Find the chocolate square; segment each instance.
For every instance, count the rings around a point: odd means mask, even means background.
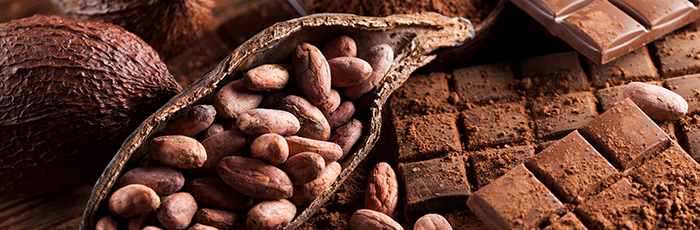
[[[512,84],[515,80],[511,64],[507,62],[501,62],[470,67],[459,69],[453,71],[454,87],[459,96],[459,104],[482,104],[488,102],[496,102],[502,100],[512,100],[520,97],[515,91],[511,89]]]
[[[682,191],[681,200],[688,202],[696,203],[700,202],[700,192],[696,189],[700,184],[700,165],[694,160],[678,145],[674,143],[670,147],[660,154],[639,167],[635,168],[630,171],[630,175],[637,181],[654,192],[659,188],[659,186],[666,188],[664,192],[670,193]],[[673,191],[667,191],[672,188]]]
[[[623,94],[624,88],[626,87],[626,83],[622,85],[619,85],[601,89],[597,90],[595,94],[600,103],[602,111],[606,111],[614,106],[618,102],[624,99]],[[661,83],[654,81],[649,82],[644,82],[646,83],[661,86]]]
[[[484,187],[508,172],[516,166],[523,163],[531,157],[534,156],[534,148],[530,145],[521,146],[509,147],[501,149],[491,149],[472,153],[470,158],[471,166],[472,164],[477,190]]]
[[[700,46],[698,46],[700,32],[684,32],[686,33],[674,34],[670,34],[661,39],[658,40],[653,43],[661,66],[661,74],[663,78],[667,78],[700,73]]]
[[[545,230],[587,230],[587,229],[574,213],[570,212],[560,217],[555,221],[549,225],[542,229]]]
[[[632,167],[641,160],[666,148],[669,138],[667,134],[662,130],[642,111],[629,99],[627,98],[622,101],[581,128],[580,133],[614,165],[622,172]]]
[[[403,177],[403,184],[405,193],[405,213],[408,218],[414,220],[427,213],[443,213],[457,209],[465,209],[467,200],[471,193],[471,186],[467,180],[464,162],[459,158],[455,159],[449,158],[439,158],[425,161],[399,164],[399,172]]]
[[[520,61],[521,72],[523,79],[520,85],[531,95],[539,95],[556,93],[557,94],[563,94],[581,91],[588,90],[590,86],[587,78],[580,63],[579,54],[574,51],[537,56],[524,59]]]
[[[651,217],[642,217],[647,210],[652,210],[655,208],[647,203],[642,194],[636,189],[632,185],[627,179],[623,178],[598,194],[587,199],[584,203],[576,207],[575,211],[587,227],[594,229],[618,229],[622,228],[631,229],[645,229],[644,221]]]
[[[562,209],[563,205],[531,172],[527,170],[523,164],[520,164],[511,171],[501,177],[485,187],[478,190],[469,197],[467,204],[484,223],[491,229],[530,229],[538,226],[547,219],[554,213]]]
[[[695,116],[683,117],[680,123],[681,125],[681,130],[679,133],[679,140],[681,145],[687,150],[691,157],[697,161],[700,160],[700,116],[694,115]]]
[[[532,131],[529,126],[529,119],[525,112],[524,107],[520,104],[498,104],[496,105],[481,107],[468,110],[461,113],[463,121],[466,139],[466,144],[468,149],[478,149],[483,147],[492,146],[521,141],[532,137]]]
[[[688,103],[688,114],[695,114],[700,112],[700,73],[695,75],[691,75],[666,79],[663,85],[667,88],[683,97]],[[700,39],[698,42],[700,43]]]
[[[393,117],[397,117],[402,118],[408,116],[417,114],[422,115],[449,111],[451,105],[447,102],[450,95],[449,85],[447,79],[448,75],[444,73],[431,73],[427,74],[421,74],[413,75],[407,79],[405,83],[392,94],[390,102],[390,107]]]
[[[568,135],[536,155],[529,160],[526,164],[531,171],[555,194],[564,202],[577,202],[583,199],[579,197],[584,192],[590,190],[593,186],[598,184],[604,179],[618,171],[584,139],[577,131],[573,131]]]
[[[537,98],[532,103],[532,111],[535,122],[535,133],[538,138],[555,138],[563,136],[574,130],[579,128],[588,122],[594,119],[598,114],[595,102],[595,98],[591,92],[582,92],[563,95],[556,95],[552,97]]]
[[[398,162],[417,161],[440,157],[449,152],[462,150],[462,146],[457,128],[457,114],[453,113],[444,113],[446,114],[424,115],[415,117],[411,117],[401,120],[395,120],[394,124],[396,141],[398,152]]]
[[[591,78],[592,84],[596,87],[605,87],[624,84],[634,81],[650,81],[657,80],[659,77],[657,70],[652,61],[646,46],[643,46],[635,50],[608,63],[601,65],[596,64],[589,59],[585,59],[588,67],[587,72]]]

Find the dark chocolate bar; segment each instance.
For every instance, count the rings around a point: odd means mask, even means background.
[[[512,0],[513,3],[525,11],[531,16],[578,51],[592,60],[596,63],[603,64],[623,55],[659,38],[668,33],[694,21],[700,17],[700,10],[696,5],[698,1],[680,0],[526,0]]]

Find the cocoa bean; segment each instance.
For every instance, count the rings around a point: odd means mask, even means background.
[[[327,164],[337,161],[342,155],[343,151],[341,147],[337,144],[332,142],[318,140],[296,136],[285,136],[289,149],[289,155],[292,156],[298,153],[305,152],[311,152],[316,153],[322,156]]]
[[[283,136],[273,133],[267,133],[269,134],[264,134],[258,137],[253,141],[251,145],[250,150],[251,157],[256,159],[265,161],[273,165],[280,165],[284,163],[287,159],[289,155],[289,149],[286,141]]]
[[[351,230],[364,230],[371,229],[394,230],[403,230],[403,227],[397,222],[390,217],[383,213],[372,210],[366,209],[359,209],[354,212],[350,219],[349,223],[348,223]]]
[[[219,115],[226,119],[236,119],[242,114],[256,107],[262,102],[263,94],[260,92],[255,92],[246,88],[242,80],[237,80],[232,82],[231,82],[221,88],[216,94],[214,98],[214,105]]]
[[[265,64],[254,68],[248,71],[244,74],[243,81],[244,85],[251,91],[264,91],[268,92],[280,90],[286,87],[289,82],[290,78],[290,74],[287,68],[281,65],[277,64]]]
[[[193,196],[186,192],[178,192],[180,193],[175,193],[164,198],[160,208],[158,210],[157,215],[158,219],[165,229],[175,229],[179,230],[187,228],[190,224],[198,208],[197,204]]]
[[[223,158],[218,165],[217,172],[226,183],[237,191],[243,194],[256,199],[282,199],[291,197],[293,190],[293,184],[285,172],[278,168],[265,162],[256,159],[236,156],[229,156]]]
[[[293,114],[286,111],[273,109],[266,109],[256,108],[258,109],[253,109],[239,117],[236,122],[238,128],[245,133],[254,136],[258,136],[267,133],[276,133],[282,135],[292,135],[299,131],[300,127],[300,122]]]
[[[318,48],[308,43],[303,43],[297,46],[292,57],[292,65],[299,88],[308,100],[315,105],[319,107],[327,107],[328,100],[331,88],[331,77],[330,68],[326,59]]]
[[[166,126],[162,133],[165,135],[182,135],[192,137],[201,132],[207,129],[213,122],[216,115],[216,109],[211,105],[196,105],[179,116]]]
[[[207,159],[201,167],[188,171],[192,174],[197,176],[210,175],[215,175],[218,162],[224,157],[234,155],[245,155],[248,151],[250,143],[245,134],[236,129],[230,129],[202,141],[202,144],[206,151]]]
[[[373,47],[358,57],[368,62],[372,68],[372,73],[369,78],[359,84],[342,89],[342,93],[347,97],[351,99],[356,99],[370,91],[381,81],[388,71],[393,63],[394,55],[393,49],[388,44],[381,44]]]
[[[169,195],[179,190],[184,186],[185,180],[184,176],[180,171],[170,167],[162,166],[145,166],[141,167],[138,167],[128,171],[119,179],[119,186],[125,186],[131,184],[141,184],[147,186],[155,191],[160,196],[164,196]]]
[[[110,215],[105,215],[98,221],[95,227],[95,230],[117,230],[119,226],[119,223],[117,219]]]
[[[357,119],[353,119],[342,126],[338,128],[333,132],[329,141],[338,144],[341,148],[343,152],[339,160],[344,159],[350,151],[356,142],[361,138],[362,132],[363,127],[361,122]]]
[[[441,215],[433,213],[429,213],[419,218],[414,225],[414,230],[451,230],[453,229],[450,223]]]
[[[115,216],[127,218],[133,217],[155,211],[161,205],[160,197],[150,188],[144,185],[136,184],[132,184],[123,187],[115,191],[110,197],[108,203],[108,209]]]
[[[330,113],[326,114],[327,121],[329,122],[331,129],[335,129],[348,122],[355,113],[355,108],[354,104],[350,101],[346,101],[341,103],[337,109]]]
[[[207,158],[207,154],[203,145],[198,141],[190,137],[179,135],[167,135],[157,137],[151,140],[149,148],[149,154],[154,161],[170,166],[185,169],[189,169],[202,167]]]
[[[327,164],[326,168],[321,176],[315,180],[311,182],[302,185],[294,186],[293,196],[291,197],[291,201],[295,203],[303,203],[308,202],[314,199],[320,195],[324,191],[332,185],[332,184],[337,178],[341,171],[341,167],[339,163],[335,162],[331,162],[333,163]]]
[[[205,140],[215,135],[224,131],[226,131],[225,130],[222,124],[217,123],[213,123],[204,131],[204,135],[202,139]]]
[[[357,49],[356,42],[350,37],[346,35],[342,35],[325,44],[322,49],[322,52],[326,59],[330,60],[330,59],[338,57],[355,57],[357,53]]]
[[[247,210],[253,206],[253,199],[236,191],[227,184],[219,177],[201,177],[188,182],[184,189],[194,197],[196,201],[202,204],[221,209],[235,211]]]
[[[302,185],[310,182],[316,179],[321,176],[324,170],[326,165],[324,159],[320,155],[310,152],[303,152],[294,155],[288,159],[284,164],[279,167],[286,172],[289,177],[294,185]]]
[[[393,218],[398,214],[397,206],[398,202],[398,184],[395,172],[390,165],[384,162],[380,162],[375,165],[369,176],[365,196],[365,208],[383,213]]]
[[[268,230],[281,229],[289,223],[293,219],[296,214],[296,206],[286,199],[281,199],[277,200],[268,200],[260,202],[250,209],[247,215],[247,223],[246,225],[248,229],[261,229]]]
[[[295,95],[289,95],[280,101],[280,108],[288,111],[293,114],[300,121],[300,128],[296,135],[319,140],[327,140],[330,136],[331,129],[323,113],[315,106],[303,98]]]
[[[348,87],[356,85],[368,79],[372,73],[372,68],[369,63],[360,58],[352,57],[336,57],[338,58],[329,59],[328,62],[331,72],[331,86],[336,87]]]
[[[221,230],[226,230],[245,229],[245,218],[247,217],[242,214],[235,212],[220,210],[211,209],[205,208],[201,208],[195,215],[194,220],[195,222],[215,227]]]
[[[631,82],[626,85],[623,91],[623,96],[629,98],[643,111],[652,119],[664,121],[671,121],[679,119],[687,113],[688,109],[688,103],[679,95],[672,91],[662,87],[640,82]]]

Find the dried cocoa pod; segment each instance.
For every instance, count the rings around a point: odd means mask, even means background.
[[[293,114],[286,111],[273,109],[266,109],[256,108],[258,109],[253,109],[242,115],[236,122],[238,128],[245,133],[254,136],[258,136],[267,133],[276,133],[282,135],[291,135],[297,133],[300,129],[300,122]]]
[[[328,60],[338,57],[355,57],[357,53],[357,46],[355,41],[349,36],[345,35],[341,35],[325,44],[322,49],[322,52],[325,58]]]
[[[357,119],[353,119],[342,126],[338,128],[333,132],[329,141],[338,144],[341,148],[343,152],[339,160],[344,159],[361,136],[363,127],[361,122]]]
[[[198,209],[197,203],[192,195],[186,192],[178,192],[180,193],[175,193],[168,196],[163,199],[161,206],[158,210],[157,215],[159,222],[167,229],[185,229],[191,222]]]
[[[213,123],[204,131],[204,135],[202,139],[203,140],[205,140],[215,135],[224,131],[225,130],[222,124],[217,123]]]
[[[163,135],[182,135],[192,137],[201,132],[207,129],[213,122],[216,115],[216,109],[211,105],[196,105],[184,113],[180,116],[176,118],[169,124],[166,127],[163,131]]]
[[[250,153],[251,157],[256,159],[265,161],[273,165],[280,165],[284,163],[287,159],[289,155],[289,149],[287,143],[284,137],[278,134],[274,133],[267,133],[269,134],[264,134],[256,138],[252,143],[250,149]]]
[[[421,217],[415,222],[413,230],[451,230],[453,229],[450,223],[441,215],[433,213],[429,213]]]
[[[327,105],[331,87],[331,77],[330,68],[326,59],[318,48],[308,43],[303,43],[297,46],[292,57],[292,66],[294,70],[296,79],[299,87],[302,92],[309,101],[320,108],[330,107]]]
[[[194,219],[194,222],[203,224],[215,227],[221,230],[226,230],[245,229],[246,216],[242,214],[235,212],[220,210],[211,209],[203,208],[196,212]]]
[[[296,135],[318,140],[327,140],[330,136],[331,129],[323,113],[315,106],[303,98],[295,95],[289,95],[280,101],[280,108],[288,111],[293,114],[300,121],[300,128]]]
[[[293,196],[289,199],[295,203],[303,203],[308,202],[316,198],[332,184],[337,178],[341,171],[341,167],[339,163],[335,162],[327,164],[326,168],[321,176],[315,180],[311,182],[298,186],[294,186]]]
[[[185,183],[185,179],[183,175],[180,171],[170,167],[162,166],[145,166],[141,167],[138,167],[128,171],[119,179],[119,186],[125,186],[131,184],[141,184],[147,186],[155,191],[160,196],[164,196],[169,195],[181,189]]]
[[[623,97],[628,97],[643,111],[652,119],[663,121],[671,121],[679,119],[687,113],[688,109],[688,104],[683,97],[672,91],[662,87],[640,82],[631,82],[626,85],[623,91]]]
[[[291,157],[282,165],[280,167],[289,177],[294,185],[302,185],[310,182],[316,179],[321,176],[324,171],[326,164],[322,157],[320,155],[310,152],[303,152],[294,155]]]
[[[117,230],[119,226],[119,223],[117,219],[110,215],[105,215],[98,221],[95,227],[95,230]]]
[[[155,211],[161,204],[160,198],[155,191],[144,185],[136,184],[132,184],[123,187],[117,190],[110,196],[108,204],[109,204],[109,211],[116,216],[127,218],[133,217]]]
[[[284,138],[288,141],[287,142],[289,149],[289,155],[292,156],[298,153],[305,152],[311,152],[316,153],[323,157],[326,164],[337,161],[342,155],[342,148],[338,144],[331,142],[325,141],[321,141],[313,139],[296,136],[288,136]]]
[[[153,139],[150,144],[149,150],[149,154],[153,159],[155,161],[170,166],[185,169],[189,169],[202,167],[207,158],[207,155],[204,147],[201,143],[194,139],[186,136],[178,135],[167,135],[165,136],[160,136]]]
[[[189,170],[190,174],[199,176],[204,175],[215,175],[218,162],[224,157],[234,155],[244,155],[247,153],[250,143],[245,134],[238,130],[233,129],[231,130],[227,130],[212,137],[204,140],[201,144],[205,148],[207,159],[200,168]]]
[[[356,85],[345,88],[342,89],[343,94],[350,99],[355,99],[360,97],[370,91],[380,82],[392,65],[394,57],[395,57],[393,49],[387,44],[381,44],[373,47],[369,50],[358,57],[368,62],[372,68],[372,74],[364,81]]]
[[[398,214],[397,206],[398,202],[398,184],[395,172],[387,162],[380,162],[375,165],[368,178],[367,186],[365,192],[365,208],[383,213],[393,218]]]
[[[280,199],[278,200],[268,200],[260,202],[248,211],[247,218],[247,223],[246,225],[248,229],[281,229],[291,221],[296,214],[296,206],[286,199]]]
[[[263,94],[259,92],[255,92],[250,90],[245,87],[243,80],[238,80],[231,82],[221,88],[216,94],[214,100],[214,105],[219,115],[226,119],[236,119],[242,114],[247,112],[252,109],[256,108],[262,102]]]
[[[350,101],[342,102],[336,110],[326,115],[326,117],[331,127],[331,129],[335,129],[348,122],[355,112],[355,108],[354,104]]]
[[[354,212],[350,219],[349,223],[349,228],[352,230],[380,229],[387,230],[403,230],[403,227],[397,222],[390,217],[383,213],[372,210],[366,209],[359,209]]]
[[[268,92],[281,90],[286,87],[290,80],[290,74],[289,70],[285,67],[281,65],[277,64],[265,64],[250,70],[246,72],[243,78],[243,82],[246,87],[247,88],[252,91],[264,91]]]
[[[199,177],[187,183],[184,189],[193,196],[197,202],[216,208],[225,210],[238,211],[247,210],[253,206],[253,199],[236,191],[227,184],[219,177]]]
[[[218,165],[217,172],[226,183],[237,191],[243,194],[256,199],[282,199],[291,197],[293,190],[293,184],[285,172],[278,168],[262,161],[250,158],[235,156],[229,156],[222,159]]]
[[[373,72],[372,67],[370,64],[362,59],[354,57],[336,57],[338,58],[329,59],[328,62],[331,72],[331,85],[334,87],[347,87],[356,85],[368,79]]]

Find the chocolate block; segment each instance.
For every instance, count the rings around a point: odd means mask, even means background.
[[[538,138],[556,138],[567,134],[571,131],[579,128],[588,122],[592,120],[598,115],[595,103],[595,98],[592,93],[588,92],[577,93],[562,95],[556,95],[552,97],[538,98],[532,102],[532,111],[535,122],[535,133]]]
[[[564,206],[536,177],[521,164],[515,167],[514,169],[485,187],[478,190],[469,197],[467,204],[484,223],[491,229],[530,229],[538,226],[552,214],[561,210]]]
[[[511,88],[515,78],[510,62],[501,62],[470,67],[459,69],[453,71],[454,87],[459,96],[459,104],[482,104],[486,102],[491,102],[503,100],[513,100],[520,96]]]
[[[440,157],[449,152],[462,150],[462,146],[457,128],[457,114],[451,113],[426,115],[415,117],[411,117],[394,122],[399,162],[413,161],[417,161]]]
[[[578,51],[598,64],[604,64],[689,23],[700,18],[700,9],[694,6],[693,2],[684,0],[612,0],[608,1],[584,0],[512,0],[514,4],[521,8],[556,35],[561,38]]]
[[[587,227],[594,229],[647,229],[650,227],[648,222],[653,222],[653,214],[650,214],[655,208],[648,204],[639,191],[633,187],[627,179],[623,178],[600,193],[588,199],[582,204],[576,207],[575,211]]]
[[[654,42],[654,45],[660,66],[661,70],[661,75],[663,78],[667,78],[700,73],[700,46],[698,46],[698,39],[700,39],[700,32],[686,32],[688,33],[672,34],[667,36]]]
[[[646,46],[643,46],[606,64],[600,65],[596,64],[590,60],[586,58],[587,66],[587,72],[591,78],[592,84],[598,88],[624,84],[634,81],[651,81],[659,79],[659,75],[656,68],[653,63]]]
[[[529,94],[534,96],[553,93],[562,94],[586,90],[590,87],[587,77],[584,72],[579,60],[579,54],[573,51],[566,52],[537,56],[524,59],[520,61],[521,74],[524,78],[520,84]]]
[[[697,114],[700,110],[700,73],[695,75],[691,75],[685,76],[666,79],[664,86],[669,89],[683,97],[687,101],[688,105],[688,114]]]
[[[531,157],[534,156],[534,148],[530,145],[521,146],[509,147],[501,149],[492,149],[473,153],[470,158],[471,166],[472,164],[477,190],[484,187],[508,172],[516,166],[523,163]]]
[[[678,145],[674,143],[670,147],[660,154],[639,167],[635,168],[630,171],[630,175],[637,181],[644,185],[644,187],[655,190],[651,192],[657,192],[658,186],[667,188],[662,192],[673,193],[685,202],[699,204],[700,200],[700,192],[696,189],[700,184],[700,165],[694,160]],[[674,188],[669,192],[668,188]],[[679,196],[678,192],[681,192]]]
[[[542,229],[545,230],[587,230],[587,229],[583,224],[576,216],[574,213],[569,212],[552,223],[544,228]]]
[[[390,104],[392,116],[402,118],[411,115],[420,114],[418,115],[433,114],[440,112],[451,111],[448,99],[450,96],[449,86],[446,73],[431,73],[429,74],[420,74],[411,76],[403,85],[392,94]]]
[[[444,213],[453,210],[466,208],[466,201],[471,193],[471,186],[467,180],[464,163],[461,159],[442,158],[410,163],[399,163],[399,172],[403,177],[403,186],[406,193],[405,198],[405,213],[407,218],[415,220],[425,214],[430,213]]]
[[[488,146],[492,146],[520,141],[533,137],[529,124],[529,119],[525,113],[524,107],[520,104],[499,104],[496,105],[481,107],[464,111],[461,115],[465,127],[466,143],[468,149],[476,149]]]
[[[679,132],[679,140],[681,145],[685,148],[692,158],[696,160],[696,161],[700,160],[700,116],[694,115],[696,116],[685,117],[681,119],[681,132]]]
[[[662,130],[642,111],[629,99],[627,98],[622,101],[587,124],[580,130],[581,134],[614,165],[621,171],[627,170],[643,159],[662,150],[667,147],[669,136]]]
[[[601,89],[597,90],[595,94],[600,103],[602,111],[606,111],[614,106],[618,102],[624,99],[622,92],[626,86],[624,83],[623,85],[619,85]],[[654,81],[650,82],[644,82],[646,83],[661,86],[661,83]]]
[[[584,199],[579,197],[584,192],[591,189],[605,178],[617,172],[617,170],[584,139],[576,130],[565,137],[536,155],[526,163],[529,169],[555,194],[564,202],[579,202]]]

